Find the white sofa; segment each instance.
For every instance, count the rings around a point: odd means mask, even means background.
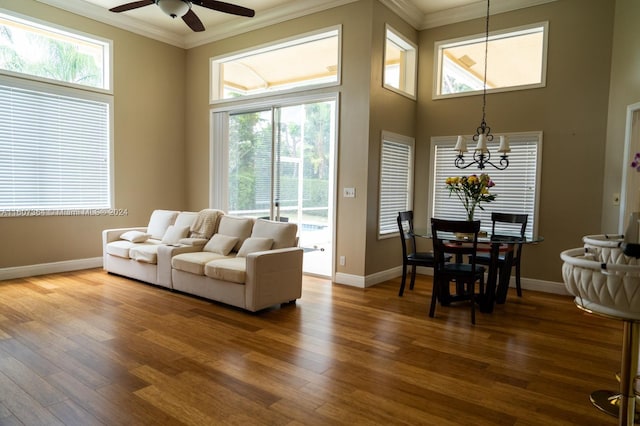
[[[239,307],[253,312],[278,304],[292,302],[301,297],[302,279],[302,260],[303,250],[297,246],[297,225],[292,223],[275,222],[267,220],[229,216],[218,210],[207,210],[199,213],[155,210],[147,227],[124,228],[103,230],[103,246],[104,268],[109,272]],[[203,225],[202,217],[207,217],[208,226]]]
[[[174,289],[245,309],[254,312],[274,305],[291,302],[301,297],[302,281],[302,262],[303,250],[297,246],[297,225],[293,223],[276,222],[267,220],[236,217],[224,215],[220,217],[217,231],[201,251],[177,254],[172,259],[172,283]]]
[[[183,212],[167,210],[156,210],[152,213],[149,223],[146,227],[121,228],[104,230],[102,234],[103,246],[103,268],[108,272],[125,276],[156,285],[171,288],[171,258],[174,254],[200,250],[215,231],[218,219],[224,212],[217,210],[204,210],[198,213],[194,212]],[[208,218],[209,223],[201,227],[195,228],[197,217]]]

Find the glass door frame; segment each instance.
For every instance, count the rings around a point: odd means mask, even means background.
[[[240,102],[236,104],[210,108],[209,174],[209,207],[229,211],[228,200],[228,175],[229,165],[228,161],[229,115],[239,113],[247,113],[271,110],[274,123],[276,118],[275,111],[280,108],[302,104],[325,102],[334,102],[334,125],[332,138],[335,142],[330,148],[330,166],[329,211],[328,216],[331,226],[331,261],[329,278],[335,279],[336,218],[337,194],[337,169],[339,138],[339,93],[334,92],[330,93],[321,93],[303,96],[280,97],[250,101]],[[275,214],[273,202],[271,208],[271,217]],[[273,128],[272,132],[274,139],[277,129]],[[272,184],[272,201],[274,188]],[[275,173],[275,168],[271,173]]]

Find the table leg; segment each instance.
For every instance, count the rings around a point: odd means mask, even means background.
[[[498,260],[500,243],[492,243],[490,251],[490,261],[487,280],[485,288],[485,293],[480,300],[480,311],[484,313],[489,313],[493,312],[494,305],[496,297],[496,286],[498,275]]]
[[[511,274],[513,263],[514,251],[511,246],[510,248],[505,254],[505,259],[502,267],[499,272],[499,280],[496,295],[496,303],[500,304],[504,304],[506,300]]]

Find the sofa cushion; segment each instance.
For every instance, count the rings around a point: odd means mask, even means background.
[[[273,244],[273,239],[269,238],[251,237],[245,240],[237,254],[237,257],[245,257],[249,254],[255,252],[270,250]]]
[[[226,256],[234,247],[238,240],[238,238],[225,235],[217,233],[219,234],[214,234],[207,244],[204,246],[203,251],[206,251],[220,254]]]
[[[237,257],[235,258],[231,258],[216,260],[209,262],[205,265],[205,275],[212,278],[220,280],[243,284],[245,283],[246,275],[246,259]]]
[[[120,235],[120,239],[135,243],[141,243],[145,241],[152,236],[151,235],[151,234],[140,231],[139,231],[131,230],[133,231],[128,231]]]
[[[208,252],[192,252],[188,253],[183,253],[172,257],[171,262],[172,268],[198,275],[204,275],[204,265],[208,262],[218,259],[223,259],[224,256],[216,253]]]
[[[218,227],[218,233],[224,235],[230,236],[239,238],[234,248],[235,252],[239,250],[244,240],[251,236],[252,229],[254,223],[254,219],[250,218],[231,216],[224,215],[220,219]]]
[[[276,249],[292,247],[296,246],[297,225],[293,223],[278,222],[261,219],[257,219],[253,227],[253,228],[251,237],[260,237],[273,239],[273,244],[272,249]]]
[[[163,210],[154,210],[151,216],[147,229],[147,231],[153,238],[161,240],[163,237],[168,227],[174,223],[177,216],[179,212],[175,211]]]
[[[157,255],[159,244],[146,244],[144,245],[139,245],[132,247],[129,251],[129,257],[134,260],[141,262],[152,264],[157,264]]]
[[[170,225],[164,235],[162,239],[162,243],[167,244],[177,244],[180,240],[188,235],[191,226],[185,226],[179,227],[176,225]]]
[[[188,238],[183,238],[179,240],[179,243],[184,245],[188,245],[192,246],[201,247],[205,246],[207,244],[208,240],[203,238],[196,238],[186,237]]]
[[[180,212],[177,217],[174,223],[175,227],[190,227],[194,222],[197,216],[197,212],[188,212],[184,211],[186,212]]]
[[[114,241],[107,244],[105,249],[107,254],[119,257],[128,259],[130,250],[133,247],[135,247],[135,243],[129,241],[123,240],[117,240],[119,241]]]

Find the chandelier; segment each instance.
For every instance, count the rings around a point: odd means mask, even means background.
[[[490,127],[486,122],[486,102],[487,80],[487,65],[489,33],[490,0],[487,0],[486,26],[485,29],[485,51],[482,104],[482,118],[481,122],[472,138],[477,143],[473,153],[472,160],[466,165],[464,155],[468,150],[464,136],[458,136],[454,150],[458,152],[454,163],[457,168],[462,169],[466,169],[475,163],[482,171],[488,164],[499,170],[503,170],[507,168],[509,164],[508,155],[510,151],[509,143],[504,135],[499,138],[500,143],[497,151],[500,155],[499,164],[494,164],[491,160],[491,153],[488,148],[487,142],[492,142],[494,138]]]

